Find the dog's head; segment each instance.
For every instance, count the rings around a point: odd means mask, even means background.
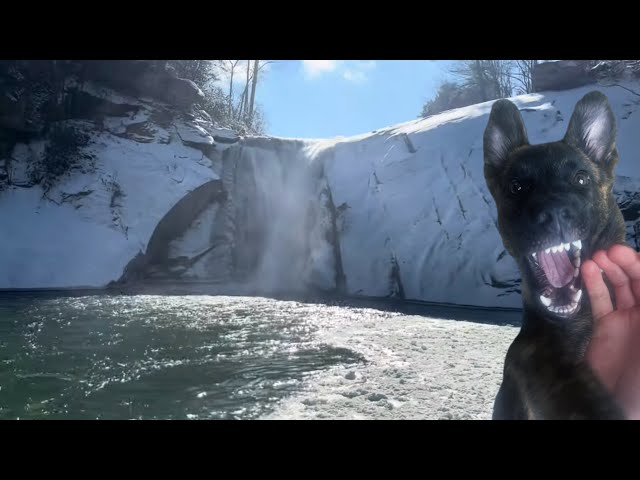
[[[487,185],[496,203],[498,215],[498,228],[505,247],[518,263],[522,274],[525,300],[547,316],[558,318],[570,318],[576,316],[587,296],[583,295],[580,274],[580,264],[596,251],[624,240],[624,225],[620,211],[613,197],[614,168],[618,161],[618,153],[615,145],[616,131],[615,118],[606,97],[595,91],[584,96],[577,104],[568,126],[565,137],[560,141],[530,146],[521,114],[517,107],[509,100],[500,100],[494,103],[484,135],[484,169]]]

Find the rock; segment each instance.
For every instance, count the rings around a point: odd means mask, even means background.
[[[356,389],[358,390],[344,392],[340,394],[347,398],[351,399],[360,396],[364,395],[368,392],[367,391],[362,389]]]
[[[157,130],[148,122],[139,122],[141,123],[129,124],[126,129],[125,135],[129,138],[140,143],[152,143],[155,139],[155,135]]]
[[[356,373],[354,371],[350,371],[345,375],[345,379],[350,380],[355,380],[356,378]]]
[[[165,102],[183,109],[187,109],[204,99],[204,94],[196,84],[190,80],[176,77],[172,70],[167,69],[166,62],[160,61],[134,60],[101,60],[97,61],[84,61],[85,65],[83,72],[84,78],[96,81],[113,88],[137,96],[148,96]]]
[[[225,143],[229,143],[229,144],[238,142],[240,139],[239,135],[234,131],[230,129],[222,128],[209,128],[208,130],[213,137],[216,142]]]
[[[149,262],[148,256],[144,253],[141,250],[125,267],[123,274],[118,280],[110,283],[110,286],[115,287],[124,284],[137,281],[141,279],[143,273],[146,269]]]
[[[76,90],[68,95],[68,108],[67,115],[71,118],[85,119],[92,120],[101,119],[108,116],[117,117],[127,117],[139,111],[141,106],[122,103],[116,103],[104,98],[100,98],[86,91]]]
[[[379,393],[372,393],[366,398],[370,401],[376,402],[378,401],[387,399],[387,396],[383,394]]]
[[[169,243],[184,233],[191,224],[206,207],[215,202],[222,202],[227,199],[221,180],[211,180],[193,190],[174,205],[160,221],[156,227],[148,243],[146,253],[150,264],[162,264],[167,262]]]
[[[566,90],[575,88],[596,82],[591,72],[589,61],[577,61],[561,60],[563,61],[541,63],[536,65],[532,72],[532,83],[534,92]]]
[[[215,147],[215,142],[212,136],[203,128],[193,123],[177,124],[176,127],[176,131],[181,140],[184,145],[200,150],[206,155],[209,156]]]
[[[204,94],[200,88],[191,80],[179,78],[170,78],[167,81],[167,88],[162,93],[164,97],[165,101],[173,105],[187,109],[188,108],[204,99]]]

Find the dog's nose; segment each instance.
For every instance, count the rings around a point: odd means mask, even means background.
[[[555,232],[553,233],[560,233],[562,224],[572,220],[574,216],[569,208],[565,206],[560,206],[556,207],[548,207],[534,215],[535,222],[539,225],[549,228]]]

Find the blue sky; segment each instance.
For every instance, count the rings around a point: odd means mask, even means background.
[[[433,96],[439,83],[448,77],[447,70],[454,62],[448,61],[404,60],[364,61],[328,60],[298,61],[288,60],[271,64],[261,80],[256,93],[256,101],[263,106],[267,122],[267,134],[288,137],[321,138],[355,135],[417,118],[424,102]]]

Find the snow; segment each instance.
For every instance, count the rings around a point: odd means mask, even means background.
[[[186,143],[208,145],[212,145],[215,143],[213,137],[203,128],[198,125],[188,123],[184,124],[176,125],[176,130],[182,141]]]
[[[516,326],[483,324],[468,321],[395,314],[382,316],[374,313],[367,316],[361,315],[356,322],[349,318],[319,319],[321,327],[316,341],[338,348],[346,348],[362,355],[367,361],[357,366],[339,365],[307,377],[300,392],[281,401],[273,412],[262,418],[269,419],[490,419],[494,400],[501,381],[504,355],[519,330]]]
[[[59,201],[63,195],[93,190],[79,202],[58,204],[44,198],[41,187],[9,189],[0,193],[0,216],[3,220],[3,228],[0,233],[0,288],[43,288],[88,286],[99,287],[119,278],[125,266],[139,251],[143,251],[157,224],[173,205],[191,190],[210,180],[219,178],[200,152],[176,142],[166,145],[154,143],[141,143],[116,137],[107,132],[95,135],[95,142],[90,148],[97,158],[96,171],[88,174],[75,173],[65,178],[47,197]],[[114,182],[119,186],[123,195],[112,205]]]
[[[215,139],[221,142],[235,142],[238,138],[238,134],[231,129],[223,128],[210,128],[209,130]]]
[[[350,207],[344,213],[345,230],[341,236],[342,257],[349,293],[378,296],[389,294],[388,279],[391,256],[397,259],[406,296],[413,299],[490,306],[518,307],[521,303],[518,287],[519,275],[514,261],[505,254],[495,224],[496,218],[495,207],[484,181],[482,142],[488,116],[493,102],[486,102],[396,126],[365,136],[325,143],[319,151],[329,153],[325,168],[336,206],[345,203]],[[576,90],[519,96],[512,101],[521,109],[531,143],[554,141],[563,137],[575,104],[585,93],[599,87],[588,86]],[[634,157],[638,146],[637,133],[640,129],[640,117],[636,113],[640,98],[619,87],[600,88],[609,98],[619,126],[618,146],[621,157],[616,174],[630,177],[637,191],[640,181],[640,168]]]

